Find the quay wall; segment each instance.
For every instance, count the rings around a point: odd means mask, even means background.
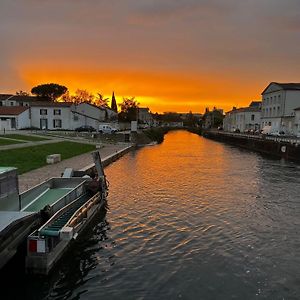
[[[102,158],[101,161],[104,168],[121,157],[135,148],[135,145],[131,145],[121,150],[117,151],[116,152],[111,154],[107,156]],[[95,165],[94,163],[90,164],[79,170],[81,171],[85,171],[85,172],[92,169]]]
[[[300,163],[300,141],[291,141],[279,138],[269,139],[267,137],[246,135],[238,134],[230,134],[222,132],[212,131],[203,131],[203,136],[214,140],[226,143],[243,148],[253,151],[268,155],[274,158],[282,158]]]

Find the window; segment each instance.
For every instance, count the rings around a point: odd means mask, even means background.
[[[2,106],[3,105],[1,100],[0,102],[0,106]]]
[[[73,119],[74,121],[78,121],[79,119],[78,115],[74,114]]]
[[[14,106],[14,102],[10,102],[10,106]]]
[[[253,113],[251,116],[251,121],[254,121],[255,117],[255,115]]]
[[[61,109],[54,109],[54,115],[61,115]]]
[[[62,126],[62,121],[59,119],[54,119],[53,122],[53,127],[56,128],[61,128]]]
[[[47,115],[47,109],[40,109],[40,115]]]

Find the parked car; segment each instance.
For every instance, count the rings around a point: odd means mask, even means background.
[[[75,131],[80,132],[94,132],[97,130],[93,127],[88,125],[84,125],[82,126],[81,126],[75,129]]]
[[[102,125],[99,125],[99,133],[109,134],[113,134],[117,132],[117,129],[112,127],[112,126],[104,124],[100,124]]]
[[[254,130],[252,129],[248,129],[244,131],[244,133],[251,134],[255,133],[254,132]]]
[[[233,130],[233,132],[238,133],[240,133],[240,129],[237,128]]]
[[[285,132],[283,131],[273,131],[275,132],[271,132],[270,135],[275,136],[284,136],[285,134]]]

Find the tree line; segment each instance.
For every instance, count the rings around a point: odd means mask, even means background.
[[[111,106],[109,106],[109,98],[105,97],[100,91],[95,95],[84,89],[77,89],[74,94],[71,95],[67,87],[56,83],[48,83],[46,84],[41,84],[36,86],[31,89],[31,94],[39,98],[40,101],[48,101],[71,102],[76,104],[83,103],[88,103],[96,106],[102,108],[109,108],[115,111],[118,115],[119,121],[128,121],[137,120],[137,116],[139,105],[135,97],[123,97],[123,102],[117,105],[114,92],[111,101]],[[18,91],[15,95],[24,96],[29,96],[29,93],[22,91]],[[120,112],[118,113],[118,105],[120,108]]]

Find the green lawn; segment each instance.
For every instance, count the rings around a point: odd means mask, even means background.
[[[2,139],[0,136],[0,146],[7,145],[16,144],[23,143],[22,141],[18,141],[6,139]]]
[[[0,151],[0,166],[18,167],[18,173],[21,174],[27,172],[31,170],[39,168],[46,165],[46,156],[50,154],[60,153],[62,160],[85,153],[91,151],[95,149],[95,145],[84,144],[71,142],[63,142],[34,146],[25,148],[17,149],[4,150]]]
[[[17,134],[8,134],[4,135],[0,135],[0,139],[2,137],[14,139],[29,141],[40,141],[49,140],[49,139],[37,136],[33,136]]]

